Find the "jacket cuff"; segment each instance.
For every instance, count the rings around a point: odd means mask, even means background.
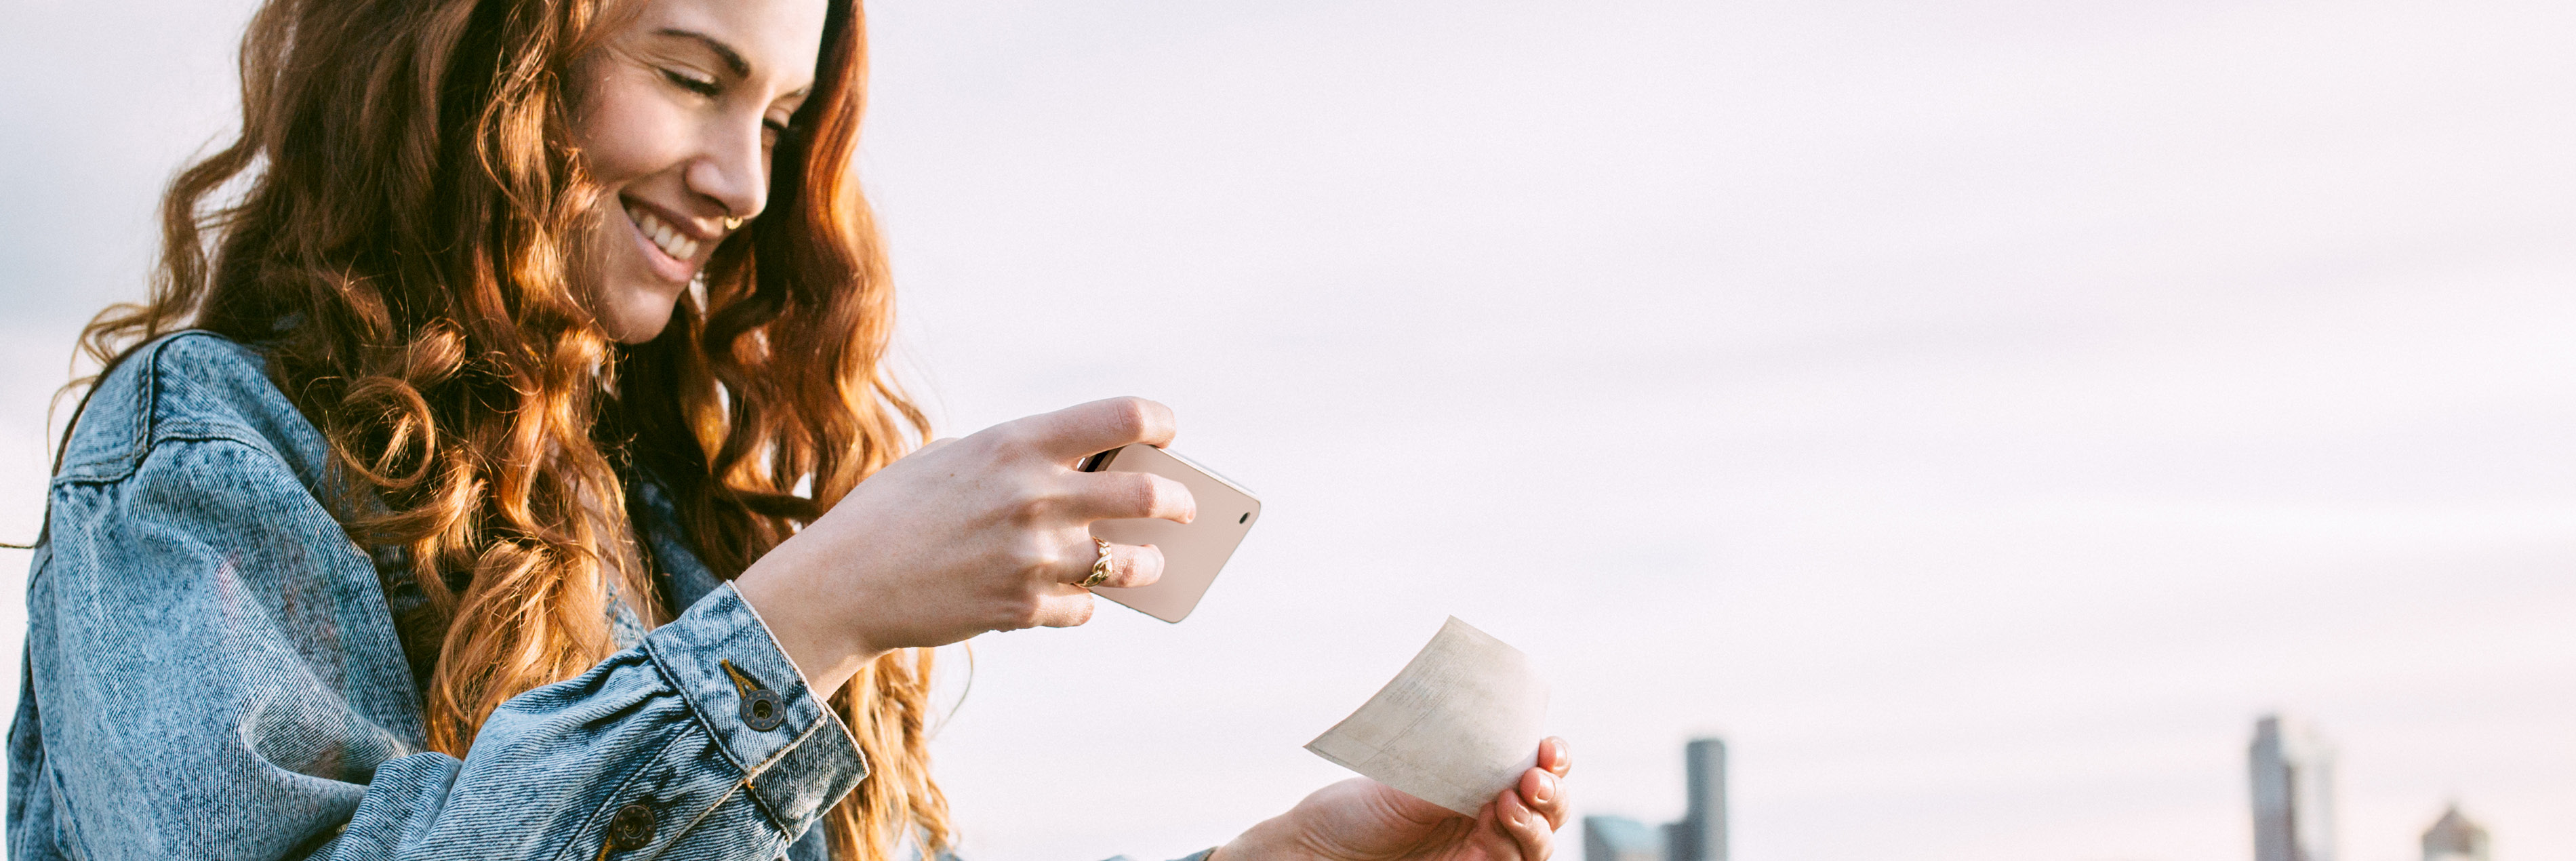
[[[646,636],[643,650],[679,692],[728,758],[743,772],[745,786],[790,838],[801,833],[820,815],[858,785],[869,770],[850,730],[810,688],[761,620],[729,582],[716,588],[676,619]]]

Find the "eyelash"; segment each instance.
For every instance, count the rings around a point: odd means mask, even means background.
[[[721,84],[713,80],[696,78],[674,70],[665,69],[661,71],[665,78],[675,85],[702,96],[712,98],[722,94]]]
[[[717,81],[697,78],[675,70],[661,69],[662,75],[674,85],[706,98],[714,98],[722,94],[722,85]],[[780,136],[785,136],[793,131],[792,124],[765,119],[764,126]]]

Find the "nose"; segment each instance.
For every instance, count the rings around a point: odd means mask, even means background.
[[[762,120],[755,115],[746,122],[715,123],[708,131],[700,157],[693,160],[683,176],[690,189],[722,206],[727,216],[746,219],[756,216],[765,206],[768,181],[768,155],[763,145]]]

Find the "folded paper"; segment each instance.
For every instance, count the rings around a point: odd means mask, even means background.
[[[1305,746],[1317,755],[1409,794],[1471,817],[1502,790],[1516,785],[1522,773],[1535,764],[1549,689],[1524,653],[1451,616],[1437,635],[1388,683],[1355,712]]]

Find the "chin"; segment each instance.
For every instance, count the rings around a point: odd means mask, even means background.
[[[668,328],[681,288],[665,290],[647,286],[631,284],[612,289],[618,298],[606,304],[597,321],[606,334],[615,341],[627,344],[639,344],[653,340]]]

